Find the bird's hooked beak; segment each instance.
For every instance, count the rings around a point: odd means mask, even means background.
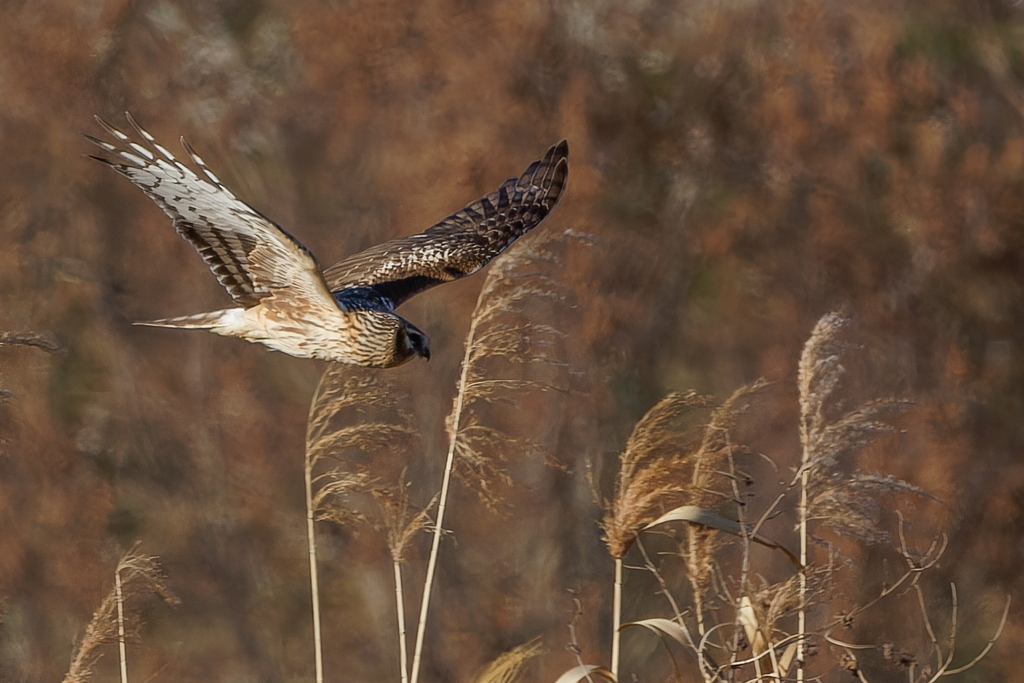
[[[420,356],[429,362],[430,356],[429,344],[427,337],[424,333],[413,326],[407,323],[405,330],[408,350]]]

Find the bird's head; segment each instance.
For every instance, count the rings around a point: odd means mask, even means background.
[[[400,325],[397,332],[395,354],[398,364],[404,363],[417,354],[429,362],[430,354],[428,339],[425,334],[410,323],[403,321],[404,324]]]

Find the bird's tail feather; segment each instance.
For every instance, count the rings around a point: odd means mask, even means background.
[[[213,329],[223,327],[225,322],[225,315],[229,311],[222,310],[179,317],[146,321],[140,321],[133,323],[135,325],[168,328],[199,329]]]

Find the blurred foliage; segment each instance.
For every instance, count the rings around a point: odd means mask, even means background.
[[[213,277],[142,192],[86,158],[93,113],[115,122],[126,108],[167,146],[182,133],[235,193],[289,229],[328,264],[386,238],[416,232],[486,192],[563,136],[571,145],[569,193],[541,229],[592,233],[594,246],[567,248],[552,272],[580,304],[558,322],[567,336],[558,349],[582,384],[568,394],[527,402],[501,426],[543,445],[567,470],[530,460],[512,465],[514,519],[482,514],[471,492],[457,490],[451,523],[458,550],[443,559],[438,594],[445,596],[428,647],[428,679],[463,680],[498,653],[543,634],[550,647],[539,680],[552,680],[576,662],[563,647],[575,589],[588,612],[578,625],[581,646],[598,661],[608,640],[605,591],[611,567],[599,543],[598,511],[582,471],[619,453],[635,421],[666,392],[690,390],[724,396],[760,376],[780,382],[748,443],[786,465],[797,451],[795,372],[802,344],[820,314],[844,305],[855,320],[862,367],[849,366],[850,404],[893,394],[918,403],[900,424],[907,434],[865,453],[872,467],[917,484],[947,503],[920,521],[924,531],[952,525],[943,571],[981,608],[1008,592],[1022,601],[1024,394],[1024,16],[1014,2],[952,0],[839,3],[805,0],[481,3],[470,1],[55,1],[0,3],[0,302],[0,332],[50,331],[67,353],[0,346],[0,487],[0,680],[57,680],[67,668],[74,641],[103,597],[116,559],[138,538],[143,553],[159,556],[182,606],[154,607],[131,666],[159,680],[292,680],[312,672],[303,526],[302,449],[309,398],[324,367],[212,335],[133,329],[131,321],[210,310],[228,302]],[[397,678],[386,548],[375,535],[332,532],[323,574],[327,668],[355,681]],[[465,331],[481,276],[438,288],[402,310],[431,336],[434,358],[392,371],[411,397],[425,453],[416,481],[435,481]],[[992,680],[1010,678],[1024,635],[1016,606],[1006,633],[985,667]],[[549,312],[540,302],[525,318]]]

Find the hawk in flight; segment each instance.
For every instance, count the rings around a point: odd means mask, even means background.
[[[196,249],[236,303],[234,308],[142,323],[151,326],[209,330],[217,334],[238,337],[296,356],[378,368],[396,367],[417,355],[430,359],[427,335],[393,311],[407,299],[433,286],[469,275],[483,267],[523,234],[536,226],[556,205],[567,179],[567,142],[558,142],[518,177],[507,180],[498,189],[420,233],[387,241],[322,270],[313,254],[287,232],[237,197],[220,182],[183,138],[181,142],[199,173],[178,160],[128,115],[128,121],[142,140],[137,142],[96,116],[114,143],[85,136],[115,158],[92,157],[108,165],[139,187],[171,218],[178,233]]]

